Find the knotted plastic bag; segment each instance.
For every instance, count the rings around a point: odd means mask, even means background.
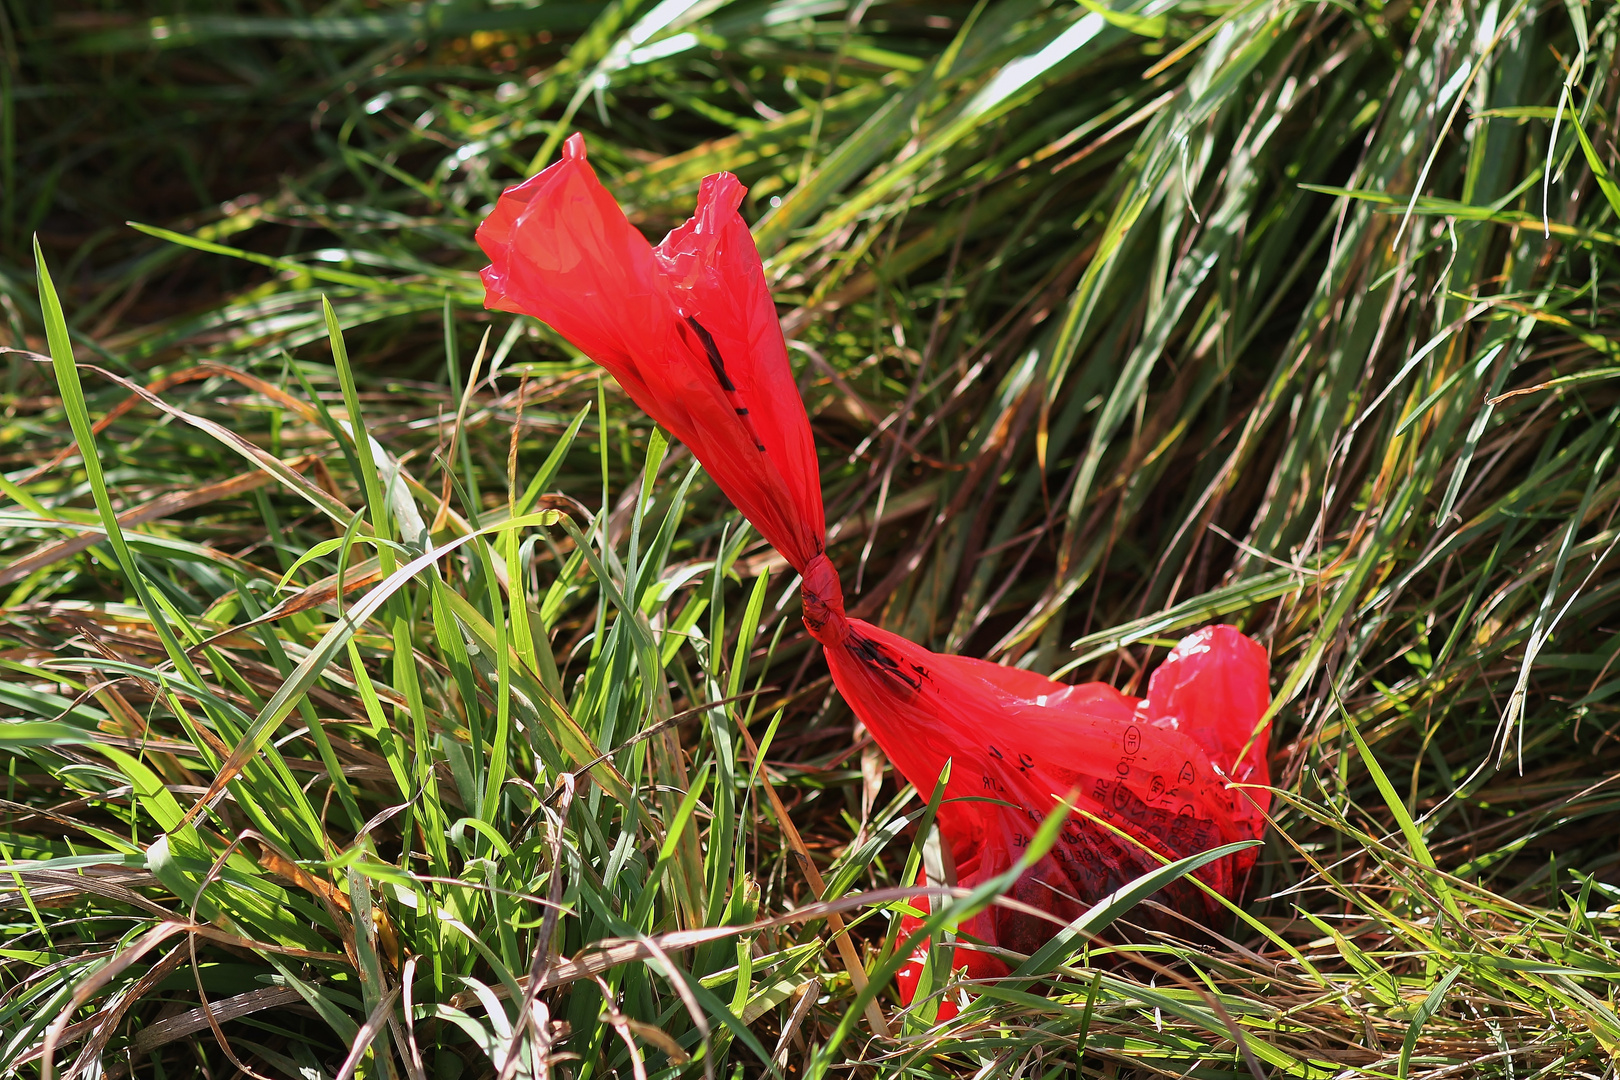
[[[1267,755],[1268,660],[1263,648],[1229,626],[1206,627],[1183,640],[1151,677],[1146,699],[1131,698],[1102,683],[1071,685],[980,660],[937,654],[845,613],[840,580],[824,550],[824,515],[814,443],[757,250],[738,209],[746,189],[729,173],[707,177],[701,184],[695,216],[654,247],[630,224],[587,162],[582,136],[568,139],[562,160],[503,194],[476,236],[492,264],[483,271],[488,307],[541,318],[608,371],[651,417],[688,446],[722,490],[802,577],[803,622],[824,648],[834,684],[900,773],[928,798],[948,759],[954,764],[937,820],[963,887],[1003,873],[1017,861],[1046,814],[1075,791],[1074,811],[1053,848],[1016,882],[1014,898],[1053,916],[1056,922],[995,906],[962,924],[959,934],[1002,949],[1031,953],[1099,898],[1167,861],[1261,834],[1269,801]],[[1226,897],[1236,898],[1256,854],[1250,849],[1202,867],[1196,876]],[[1218,916],[1218,904],[1184,879],[1164,889],[1158,901],[1200,923]],[[1005,964],[987,952],[958,947],[954,964],[976,978],[1005,974]],[[920,969],[915,962],[900,973],[900,992],[908,1004]]]

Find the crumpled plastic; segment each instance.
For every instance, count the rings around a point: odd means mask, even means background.
[[[1098,899],[1163,864],[1228,842],[1261,837],[1268,807],[1269,665],[1265,649],[1230,626],[1208,626],[1182,640],[1151,677],[1146,698],[1132,698],[1105,684],[1066,685],[1028,671],[929,650],[845,613],[840,578],[824,551],[824,517],[815,447],[757,249],[738,210],[746,189],[725,172],[703,179],[694,216],[654,247],[630,224],[587,162],[583,137],[575,134],[559,162],[503,194],[476,236],[492,264],[482,272],[488,307],[538,317],[612,374],[628,395],[697,457],[717,484],[802,577],[803,620],[823,648],[835,686],[899,772],[927,799],[949,759],[953,766],[937,820],[963,888],[1004,873],[1024,854],[1042,820],[1067,798],[1073,810],[1053,848],[1018,879],[1011,895],[1056,920],[991,906],[958,927],[959,936],[1021,954],[1031,953]],[[1237,899],[1257,853],[1253,847],[1215,861],[1195,872],[1205,886]],[[1219,917],[1218,901],[1184,878],[1161,890],[1157,901],[1199,923]],[[993,953],[959,945],[952,964],[972,978],[993,978],[1009,970]],[[920,949],[896,980],[908,1005],[925,955]]]

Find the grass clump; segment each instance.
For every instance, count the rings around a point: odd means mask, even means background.
[[[1548,1077],[1612,1075],[1619,1046],[1616,815],[1616,308],[1606,268],[1620,230],[1614,147],[1616,8],[1582,4],[987,4],[618,3],[260,6],[133,14],[21,4],[6,9],[4,299],[9,328],[0,659],[0,1070],[19,1075],[704,1075]],[[543,327],[480,310],[472,228],[501,187],[546,162],[573,128],[649,232],[680,219],[707,171],[744,178],[823,453],[832,543],[857,611],[930,646],[1137,688],[1179,632],[1221,618],[1265,642],[1276,672],[1278,814],[1247,903],[1215,936],[1109,938],[1114,911],[939,1025],[930,998],[902,1013],[884,983],[907,868],[927,855],[931,809],[891,782],[798,629],[794,587],[691,463]]]

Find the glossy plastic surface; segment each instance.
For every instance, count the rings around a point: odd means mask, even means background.
[[[1032,952],[1090,903],[1161,864],[1230,841],[1258,837],[1269,805],[1266,728],[1260,726],[1269,700],[1268,659],[1262,647],[1229,626],[1210,626],[1184,639],[1151,677],[1146,699],[1131,698],[1102,683],[1071,685],[984,661],[938,654],[846,614],[838,575],[824,554],[824,519],[815,449],[756,247],[739,213],[744,187],[728,173],[703,180],[695,216],[654,247],[633,227],[587,163],[583,139],[574,135],[561,161],[503,195],[477,236],[492,265],[483,272],[488,307],[538,316],[607,370],[649,415],[689,447],[721,488],[803,577],[804,623],[823,645],[835,685],[901,774],[928,798],[947,759],[954,770],[938,819],[963,887],[1003,872],[1021,856],[1045,815],[1064,797],[1076,808],[1055,847],[1018,880],[1013,895],[1057,922],[994,907],[959,927],[959,934],[1021,953]],[[1236,898],[1255,856],[1253,849],[1208,865],[1197,875],[1221,894]],[[1217,917],[1217,905],[1192,883],[1183,880],[1156,899],[1197,922]],[[1006,973],[1002,961],[970,948],[958,948],[956,964],[977,978]],[[920,969],[915,962],[900,974],[901,997],[909,1003]]]

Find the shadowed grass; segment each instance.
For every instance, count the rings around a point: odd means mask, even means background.
[[[1616,8],[1581,5],[995,4],[624,3],[87,13],[7,8],[5,294],[12,331],[4,453],[0,711],[0,1070],[314,1076],[685,1075],[1605,1077],[1620,1051],[1615,693],[1617,442],[1614,149]],[[1108,936],[1123,899],[937,1024],[948,976],[904,1012],[888,987],[908,872],[929,856],[932,809],[898,786],[836,695],[797,620],[796,585],[690,461],[543,326],[481,311],[472,229],[500,188],[545,163],[576,126],[636,221],[655,234],[687,213],[702,174],[729,168],[744,178],[822,453],[832,546],[858,611],[931,646],[1137,689],[1181,632],[1220,618],[1268,645],[1275,677],[1277,815],[1247,900],[1215,934]],[[189,161],[190,194],[152,185],[166,152]],[[935,935],[995,890],[944,908]],[[238,154],[244,130],[277,155]]]

